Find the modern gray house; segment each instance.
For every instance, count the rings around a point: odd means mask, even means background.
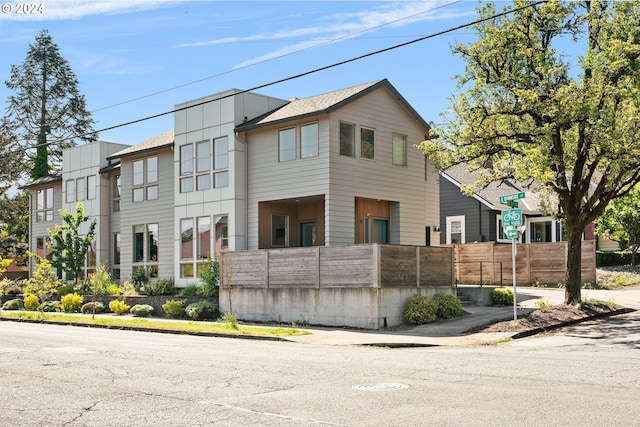
[[[47,230],[60,221],[58,209],[75,210],[76,203],[83,202],[87,215],[97,221],[96,237],[86,264],[86,275],[101,264],[107,266],[114,280],[125,280],[139,267],[151,278],[173,278],[179,288],[197,282],[197,267],[209,257],[216,257],[223,251],[378,243],[425,246],[440,241],[439,175],[430,160],[414,146],[428,137],[430,127],[386,79],[308,98],[284,100],[234,89],[175,105],[174,128],[133,146],[102,142],[73,147],[64,153],[61,171],[26,185],[31,194],[30,219],[30,249],[46,257]]]

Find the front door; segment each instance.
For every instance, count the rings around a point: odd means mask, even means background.
[[[380,219],[373,219],[373,243],[380,243],[384,244],[388,243],[388,221]]]
[[[316,226],[315,222],[305,222],[300,225],[300,247],[315,246],[316,244]]]

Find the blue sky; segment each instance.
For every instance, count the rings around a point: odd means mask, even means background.
[[[24,61],[28,46],[42,29],[47,29],[77,76],[98,130],[172,110],[175,104],[232,88],[248,89],[445,30],[475,20],[477,1],[426,0],[422,1],[242,1],[84,0],[42,1],[42,13],[17,14],[18,1],[0,0],[3,6],[0,21],[0,80],[8,80],[11,64],[18,65]],[[463,62],[450,54],[451,44],[471,41],[473,32],[467,29],[429,39],[338,67],[260,89],[258,93],[283,98],[301,98],[380,79],[387,78],[427,121],[439,122],[439,114],[447,108],[449,95],[455,86],[452,76],[463,71]],[[100,139],[132,145],[174,127],[173,115],[165,116],[101,133]],[[2,84],[0,94],[3,110],[10,91]]]

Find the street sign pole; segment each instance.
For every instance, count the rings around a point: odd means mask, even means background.
[[[517,322],[517,303],[516,280],[516,255],[517,249],[516,240],[514,237],[512,240],[512,266],[513,288],[513,304],[514,322]]]

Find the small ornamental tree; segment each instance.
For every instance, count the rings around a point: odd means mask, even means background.
[[[52,295],[56,294],[57,290],[65,284],[57,276],[50,261],[34,253],[30,253],[28,254],[37,260],[36,267],[31,277],[28,279],[24,290],[26,294],[32,294],[37,296],[41,304],[46,302]]]
[[[64,225],[56,224],[55,230],[49,232],[52,242],[47,244],[52,259],[51,264],[65,272],[67,280],[71,278],[77,281],[81,273],[84,266],[86,256],[95,234],[96,221],[94,220],[89,224],[88,231],[82,235],[80,230],[83,224],[90,219],[85,213],[82,203],[77,203],[75,215],[68,211],[60,209],[59,213]]]
[[[11,263],[12,261],[12,259],[5,259],[0,256],[0,275],[4,274]]]

